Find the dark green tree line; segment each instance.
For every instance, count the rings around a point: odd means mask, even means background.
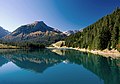
[[[91,49],[98,49],[102,50],[107,48],[108,49],[116,49],[120,50],[120,8],[117,8],[112,14],[108,15],[105,16],[93,24],[89,26],[88,27],[83,29],[82,31],[75,34],[71,35],[65,39],[66,45],[66,46],[71,47],[77,47]]]

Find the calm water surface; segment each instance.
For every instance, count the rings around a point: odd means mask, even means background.
[[[0,84],[120,84],[120,59],[105,58],[105,57],[93,55],[93,54],[78,52],[80,51],[70,50],[63,50],[55,49],[47,50],[49,49],[46,49],[42,50],[0,50]]]

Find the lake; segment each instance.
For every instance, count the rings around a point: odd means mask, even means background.
[[[58,49],[51,49],[31,50],[7,50],[3,49],[5,50],[0,50],[0,84],[120,84],[120,59],[115,59],[103,57],[98,55],[94,55],[89,53],[84,53],[79,51],[73,50],[69,50],[62,49],[64,50]]]

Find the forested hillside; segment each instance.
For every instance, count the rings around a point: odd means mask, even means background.
[[[67,46],[72,47],[76,47],[90,49],[94,50],[95,49],[102,50],[107,48],[108,49],[116,49],[120,50],[120,8],[117,8],[112,14],[104,16],[104,17],[99,20],[95,23],[91,25],[86,28],[84,28],[82,32],[79,32],[75,34],[71,35],[65,39],[66,45]]]

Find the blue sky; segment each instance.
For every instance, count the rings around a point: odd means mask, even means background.
[[[105,15],[110,14],[115,8],[119,6],[120,8],[120,0],[0,0],[0,26],[4,27],[3,28],[8,30],[11,31],[15,30],[17,28],[22,25],[32,23],[35,21],[43,21],[48,25],[62,31],[80,29],[85,27],[93,23]]]

